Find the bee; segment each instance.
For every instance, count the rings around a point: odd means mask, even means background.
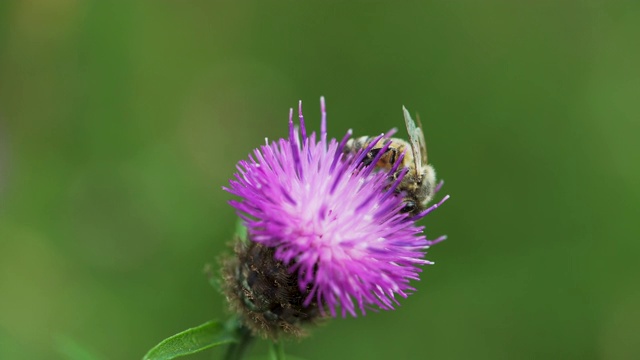
[[[417,126],[407,109],[403,106],[404,119],[409,138],[409,141],[397,138],[381,138],[366,155],[362,161],[363,165],[370,166],[378,154],[389,144],[385,151],[374,166],[379,169],[389,171],[395,166],[397,170],[391,175],[395,181],[402,172],[406,172],[395,191],[403,196],[404,207],[400,211],[414,216],[424,211],[436,191],[436,174],[434,168],[428,164],[426,143],[419,119]],[[344,153],[355,153],[368,147],[377,138],[366,136],[353,138],[346,143]],[[396,164],[397,160],[402,163]],[[399,156],[404,153],[403,157]]]

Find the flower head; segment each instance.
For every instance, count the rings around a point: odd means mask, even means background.
[[[352,134],[349,130],[341,141],[327,138],[325,104],[321,97],[322,118],[319,139],[315,132],[307,134],[300,103],[299,110],[300,128],[294,126],[292,108],[289,117],[289,137],[262,146],[237,164],[238,171],[226,190],[242,199],[229,201],[244,221],[251,241],[274,249],[273,256],[284,264],[290,273],[296,273],[299,288],[306,296],[304,304],[320,304],[320,311],[328,310],[335,317],[339,307],[343,316],[350,314],[356,316],[357,308],[364,314],[367,308],[393,309],[397,302],[395,295],[406,297],[414,288],[410,286],[410,280],[418,280],[419,266],[432,263],[423,259],[426,249],[436,241],[428,241],[415,221],[430,211],[413,218],[400,211],[403,206],[402,198],[395,189],[406,172],[402,170],[395,181],[391,175],[397,174],[399,161],[389,172],[373,171],[376,166],[363,166],[362,159],[385,134],[381,135],[366,148],[355,154],[345,153],[344,146]]]

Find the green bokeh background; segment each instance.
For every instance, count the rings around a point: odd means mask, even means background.
[[[1,1],[0,5],[0,359],[63,359],[77,345],[106,359],[137,359],[163,338],[207,320],[226,317],[224,299],[209,286],[201,268],[223,252],[234,228],[235,212],[226,203],[231,197],[220,189],[234,173],[234,165],[264,140],[286,136],[288,108],[303,99],[309,126],[318,127],[320,95],[327,98],[330,135],[338,137],[351,127],[357,135],[376,134],[402,125],[401,104],[422,116],[431,159],[452,199],[424,220],[430,238],[446,233],[450,240],[431,249],[428,258],[438,263],[426,269],[414,295],[404,300],[398,311],[371,313],[365,317],[334,320],[314,331],[312,338],[286,345],[288,353],[308,359],[501,359],[528,358],[623,359],[640,358],[639,226],[640,180],[640,5],[630,1],[528,1],[320,2],[108,1]],[[206,359],[223,354],[216,350],[191,358]],[[263,354],[266,346],[259,342],[252,353]]]

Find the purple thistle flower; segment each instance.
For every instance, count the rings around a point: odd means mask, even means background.
[[[396,295],[407,297],[414,289],[408,282],[419,279],[420,265],[433,264],[423,258],[428,247],[444,239],[428,240],[422,234],[423,228],[414,222],[439,206],[447,197],[412,219],[400,211],[403,206],[402,198],[394,191],[406,172],[406,168],[393,183],[389,183],[398,166],[388,172],[374,171],[375,166],[362,166],[362,159],[373,147],[377,140],[357,154],[344,154],[344,147],[351,135],[350,129],[341,141],[327,139],[325,100],[321,98],[321,128],[318,140],[315,132],[307,134],[300,101],[299,110],[300,129],[294,126],[292,108],[289,115],[289,138],[268,143],[255,150],[249,159],[238,162],[235,178],[225,190],[240,197],[240,201],[230,200],[247,227],[250,240],[274,249],[275,258],[287,265],[291,273],[297,273],[299,287],[308,294],[304,305],[317,301],[321,310],[326,309],[335,317],[339,306],[343,317],[348,313],[356,317],[356,307],[365,315],[365,309],[377,308],[388,310],[398,303]],[[384,148],[372,164],[384,153]]]

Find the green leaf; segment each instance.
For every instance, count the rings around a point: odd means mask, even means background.
[[[191,328],[165,339],[153,348],[144,356],[143,360],[169,360],[178,357],[195,353],[209,348],[237,341],[234,334],[235,329],[224,325],[224,324],[214,320],[193,328]]]

